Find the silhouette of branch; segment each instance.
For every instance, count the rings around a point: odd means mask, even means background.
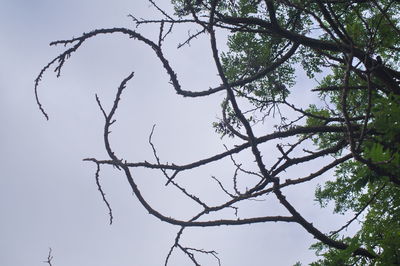
[[[145,209],[156,218],[180,228],[165,260],[166,266],[175,250],[181,250],[194,265],[199,265],[198,255],[203,254],[213,256],[220,266],[220,260],[215,251],[188,247],[180,242],[183,231],[193,227],[212,227],[226,225],[238,225],[273,222],[298,223],[310,234],[326,245],[339,249],[349,248],[347,244],[332,237],[346,228],[369,206],[384,187],[383,185],[350,221],[329,235],[322,232],[306,219],[286,198],[282,191],[287,187],[311,181],[348,160],[353,159],[368,167],[379,175],[389,177],[393,183],[399,185],[399,179],[379,163],[374,163],[363,154],[363,146],[366,141],[382,134],[370,126],[373,119],[373,100],[375,93],[400,94],[400,73],[373,54],[374,39],[378,29],[368,28],[368,50],[357,46],[346,28],[341,22],[340,13],[334,8],[334,4],[345,5],[350,8],[351,3],[365,3],[366,1],[319,0],[314,3],[296,3],[288,0],[263,2],[264,16],[231,16],[221,12],[220,1],[184,1],[182,10],[177,10],[185,15],[174,18],[157,5],[155,1],[149,0],[150,4],[161,13],[162,19],[138,19],[130,14],[138,31],[141,24],[153,24],[158,27],[158,35],[154,42],[137,31],[126,28],[97,29],[70,39],[53,41],[50,46],[63,45],[66,49],[43,67],[35,80],[34,92],[38,107],[45,118],[50,119],[39,98],[38,87],[45,73],[53,66],[58,78],[67,59],[88,40],[100,35],[121,34],[142,43],[153,52],[169,78],[169,83],[177,94],[184,97],[206,97],[215,94],[223,94],[224,99],[221,106],[222,118],[219,125],[223,134],[234,138],[236,142],[222,151],[181,164],[169,163],[162,160],[153,141],[155,124],[147,138],[153,154],[152,162],[124,160],[115,153],[110,142],[111,127],[116,123],[115,114],[121,102],[122,94],[128,83],[133,77],[133,72],[124,78],[117,89],[111,109],[107,112],[96,94],[96,101],[105,120],[103,136],[108,159],[87,158],[83,160],[95,163],[97,167],[95,174],[96,184],[108,209],[111,225],[113,220],[112,210],[99,181],[100,168],[109,165],[123,171],[134,195]],[[341,82],[325,82],[321,87],[311,90],[336,97],[341,97],[337,113],[328,107],[329,117],[287,102],[285,96],[280,99],[275,99],[276,84],[272,82],[263,83],[290,63],[299,62],[299,55],[304,56],[304,49],[309,49],[324,60],[324,65],[342,72]],[[164,42],[177,24],[195,24],[196,33],[188,33],[186,40],[179,44],[178,48],[187,45],[201,34],[208,35],[213,59],[220,81],[219,85],[201,91],[183,90],[177,74],[164,53]],[[274,53],[257,68],[249,72],[249,67],[234,76],[224,64],[224,58],[221,54],[216,32],[221,29],[236,32],[264,35],[280,43],[267,53]],[[172,217],[159,211],[145,198],[132,173],[138,167],[161,172],[166,184],[172,186],[188,201],[196,205],[196,210],[192,209],[186,219]],[[227,189],[225,179],[211,175],[218,193],[224,196],[225,202],[206,201],[202,196],[191,192],[191,188],[178,183],[186,172],[230,158],[233,163],[233,172],[229,179],[233,188]],[[275,215],[238,217],[239,203],[253,200],[258,200],[272,196],[290,213],[286,216]],[[326,156],[335,158],[329,163],[325,162],[315,170],[300,176],[288,176],[294,166],[316,163]],[[310,17],[318,30],[322,31],[324,37],[297,26],[303,15]],[[282,120],[274,129],[256,128],[257,123],[267,121],[266,116],[274,116],[277,111]],[[394,30],[398,30],[389,17],[389,5],[383,8],[375,1],[371,1],[382,14],[378,25],[385,18]],[[353,112],[352,93],[361,93],[368,100],[354,108],[362,107],[361,112]],[[296,11],[294,18],[282,22],[279,17],[280,7],[291,8]],[[329,136],[328,144],[310,148],[306,142],[322,136]],[[359,247],[352,254],[372,259],[378,256],[368,249]],[[262,84],[264,92],[273,96],[261,97],[247,87],[258,83]],[[252,164],[243,163],[234,159],[247,150],[251,156]],[[249,181],[245,190],[240,188],[242,178],[257,178],[256,183]],[[278,157],[271,159],[270,151],[263,148],[271,142]],[[290,111],[295,117],[290,119],[282,115],[281,109]],[[224,210],[235,210],[235,217],[230,214],[225,216]],[[222,218],[210,218],[209,214],[223,214]],[[251,108],[242,103],[242,99],[247,103],[254,104]],[[51,266],[51,248],[47,263]],[[359,83],[352,82],[353,77],[359,79]],[[287,90],[285,86],[276,93]],[[366,27],[368,21],[361,19]],[[318,123],[307,123],[313,119]]]
[[[53,257],[52,252],[52,248],[49,248],[49,251],[48,256],[46,261],[43,261],[43,263],[47,263],[49,266],[53,266],[52,263]]]
[[[95,174],[96,184],[98,189],[101,194],[103,201],[106,205],[109,212],[110,224],[111,226],[113,221],[113,216],[111,207],[105,196],[105,194],[101,186],[99,179],[100,166],[101,165],[97,164],[97,169]]]

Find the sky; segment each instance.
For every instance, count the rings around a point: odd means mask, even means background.
[[[107,209],[95,184],[95,164],[81,160],[88,157],[108,159],[102,139],[104,120],[95,100],[95,94],[99,95],[104,107],[109,110],[120,82],[132,71],[136,73],[124,92],[111,135],[112,146],[119,156],[129,161],[154,161],[148,139],[152,126],[156,125],[152,139],[163,162],[187,163],[224,151],[224,144],[233,144],[221,139],[211,126],[221,115],[220,105],[224,93],[205,98],[190,99],[178,96],[171,87],[160,63],[148,47],[124,36],[112,35],[98,37],[87,42],[66,62],[61,77],[57,79],[51,70],[46,73],[39,88],[39,97],[50,118],[47,122],[36,105],[34,94],[34,80],[43,66],[63,51],[63,47],[49,47],[51,41],[71,38],[97,28],[125,27],[136,29],[128,14],[146,18],[158,18],[162,16],[145,0],[130,1],[80,0],[0,0],[0,120],[1,124],[0,139],[0,265],[43,265],[51,247],[54,266],[79,265],[117,266],[138,265],[162,265],[180,227],[167,224],[150,215],[135,198],[123,174],[113,167],[102,167],[100,174],[100,181],[113,210],[114,222],[110,226]],[[190,247],[217,251],[223,265],[277,265],[292,265],[299,260],[305,264],[315,259],[314,252],[307,248],[315,241],[299,225],[271,223],[248,226],[186,229],[181,242]],[[205,37],[197,39],[190,45],[178,50],[176,45],[186,39],[189,28],[177,27],[165,42],[165,53],[184,87],[191,90],[203,90],[220,84],[211,57],[209,43]],[[160,172],[137,169],[131,170],[148,201],[164,214],[186,219],[192,216],[195,207],[172,188],[164,186],[165,180]],[[226,179],[232,178],[233,167],[228,159],[180,176],[179,181],[193,192],[210,201],[220,201],[224,199],[210,176]],[[346,217],[331,217],[329,208],[321,211],[313,199],[313,188],[316,182],[288,192],[293,203],[323,231],[336,229]],[[244,205],[239,215],[274,214],[286,214],[273,199]],[[313,103],[316,99],[306,93],[310,81],[301,76],[298,83],[303,85],[294,90],[294,98],[305,104]],[[172,256],[169,265],[190,265],[187,258],[177,250]],[[154,41],[157,37],[157,27],[143,27],[138,30]],[[212,257],[200,256],[200,261],[207,265],[218,265]],[[252,160],[250,153],[244,153],[240,159],[250,164]],[[171,12],[171,6],[164,0],[161,5]],[[297,169],[295,174],[306,173],[310,169]],[[219,45],[224,50],[224,34]],[[269,146],[262,147],[268,155]]]

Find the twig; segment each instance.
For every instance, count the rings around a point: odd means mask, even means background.
[[[385,188],[386,184],[385,184],[379,188],[373,195],[367,203],[357,212],[355,216],[339,229],[335,231],[331,231],[330,233],[330,237],[331,237],[340,232],[346,228],[361,215],[361,214],[375,199],[384,188]]]
[[[53,258],[52,253],[52,248],[49,248],[49,251],[48,256],[46,261],[43,261],[43,263],[47,263],[49,266],[53,266],[52,263]]]
[[[106,205],[108,209],[109,213],[110,223],[111,226],[113,221],[113,216],[111,207],[105,196],[105,194],[101,186],[99,179],[100,166],[97,162],[97,169],[95,174],[96,184],[98,189],[101,194],[103,201]]]

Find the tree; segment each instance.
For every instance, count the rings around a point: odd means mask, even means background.
[[[158,155],[150,133],[149,142],[153,150],[155,162],[130,162],[122,159],[114,151],[110,142],[110,129],[116,121],[114,117],[126,86],[133,77],[133,72],[123,80],[117,90],[111,110],[107,112],[97,96],[96,101],[104,117],[104,144],[110,159],[86,158],[97,166],[96,176],[97,184],[110,215],[110,224],[113,218],[112,210],[99,183],[100,168],[109,165],[123,171],[135,196],[148,212],[163,221],[181,227],[164,263],[176,249],[182,250],[195,265],[199,265],[195,253],[206,253],[217,258],[216,252],[182,246],[179,239],[186,228],[278,222],[297,223],[320,242],[312,246],[322,258],[312,265],[392,265],[400,263],[399,167],[400,163],[400,75],[398,62],[400,54],[399,1],[387,0],[321,0],[313,1],[279,0],[275,1],[217,0],[205,1],[173,0],[175,15],[168,14],[153,1],[148,0],[163,16],[156,20],[132,18],[138,29],[119,28],[97,29],[72,39],[55,41],[50,44],[69,47],[43,68],[35,81],[35,95],[40,110],[48,120],[47,114],[38,97],[39,83],[44,73],[54,65],[58,77],[67,59],[86,41],[105,34],[123,34],[148,46],[155,53],[170,79],[170,84],[178,95],[185,97],[206,97],[218,93],[227,95],[221,104],[222,118],[212,125],[221,137],[234,139],[238,144],[227,147],[224,152],[186,164],[164,163]],[[163,52],[163,43],[177,24],[188,24],[197,31],[178,47],[190,44],[197,37],[204,34],[209,37],[212,55],[222,85],[200,91],[184,90],[175,71]],[[316,188],[315,198],[324,208],[331,200],[335,205],[335,213],[355,212],[355,216],[335,232],[325,233],[318,229],[286,198],[285,189],[316,179],[333,169],[335,171],[333,179]],[[190,220],[172,218],[154,208],[143,195],[132,174],[132,169],[139,167],[161,171],[166,179],[166,185],[173,186],[201,208]],[[225,158],[231,158],[234,171],[230,185],[214,176],[216,183],[228,199],[222,203],[209,203],[180,184],[178,176],[185,172],[216,162]],[[275,197],[287,211],[288,215],[255,216],[242,218],[226,215],[221,219],[208,218],[210,214],[221,213],[229,209],[238,210],[240,203],[263,197]],[[310,89],[321,98],[321,104],[302,108],[298,102],[289,102],[289,96],[301,67],[310,80],[318,77],[318,86]],[[317,171],[304,176],[286,178],[285,172],[297,166],[320,163],[323,157],[332,158]],[[159,37],[154,42],[139,31],[144,24],[159,25]],[[251,150],[256,169],[239,162],[234,158],[246,150]],[[218,32],[228,32],[228,51],[219,52]],[[361,221],[360,229],[352,236],[346,236],[342,231],[357,220]],[[272,158],[261,146],[268,142],[276,142],[277,158]],[[259,124],[275,116],[277,124],[267,130]],[[250,176],[258,180],[254,183],[245,178]],[[245,189],[239,186],[245,180]]]

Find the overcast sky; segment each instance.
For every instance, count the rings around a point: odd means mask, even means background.
[[[155,18],[161,15],[144,0],[129,1],[81,0],[0,0],[0,120],[1,124],[0,139],[0,266],[44,265],[50,246],[53,250],[53,266],[90,265],[104,266],[113,265],[162,265],[179,228],[162,222],[147,213],[135,198],[122,173],[115,169],[104,167],[100,173],[100,181],[113,210],[114,222],[110,227],[105,206],[95,184],[95,165],[81,160],[88,157],[107,159],[102,139],[103,119],[95,100],[96,92],[106,109],[110,109],[117,86],[130,72],[135,71],[135,77],[129,82],[120,105],[111,137],[113,147],[119,156],[129,161],[154,161],[150,147],[147,140],[153,124],[157,124],[153,139],[163,162],[187,163],[224,151],[223,142],[210,126],[220,115],[220,103],[224,95],[219,94],[206,98],[187,99],[179,96],[173,91],[161,66],[150,49],[131,39],[116,35],[102,36],[89,41],[68,60],[59,79],[50,71],[44,75],[38,94],[51,120],[46,121],[37,107],[33,93],[34,81],[41,68],[61,52],[63,47],[48,47],[51,41],[70,38],[97,28],[118,27],[136,27],[126,15],[133,14],[139,17]],[[309,262],[316,258],[308,246],[315,241],[299,225],[271,223],[251,226],[187,229],[181,241],[186,246],[218,251],[223,265],[237,266],[244,265],[293,265],[296,261]],[[203,90],[219,84],[215,68],[212,63],[207,38],[199,38],[189,47],[177,50],[177,44],[185,40],[188,28],[177,28],[166,41],[166,55],[186,89]],[[164,186],[165,181],[159,171],[132,170],[133,174],[147,199],[164,214],[186,219],[193,216],[193,205],[188,203],[171,188]],[[225,179],[231,177],[234,169],[228,160],[181,175],[180,182],[207,200],[221,200],[214,195],[222,194],[211,180],[212,175]],[[291,192],[288,197],[305,215],[324,231],[335,229],[344,218],[331,219],[330,210],[321,211],[313,201],[313,183]],[[275,201],[262,201],[243,209],[238,215],[285,214]],[[299,77],[300,86],[293,96],[307,104],[316,100],[306,94],[308,81]],[[169,265],[189,265],[188,259],[176,250]],[[142,28],[142,34],[154,39],[158,31]],[[212,258],[200,256],[205,265],[218,265]],[[244,162],[253,160],[249,152],[240,157]],[[307,173],[308,169],[298,169],[296,173]]]

